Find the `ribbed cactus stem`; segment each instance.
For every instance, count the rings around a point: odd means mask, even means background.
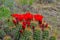
[[[32,40],[32,31],[29,29],[28,29],[24,31],[22,37],[21,36],[20,40]]]
[[[20,34],[21,34],[20,30],[22,29],[22,25],[21,24],[16,27],[16,29],[17,27],[15,35],[15,40],[19,40],[20,38]]]
[[[20,34],[18,30],[15,34],[15,40],[19,40],[20,38]]]
[[[42,40],[48,40],[49,38],[49,31],[48,30],[44,30],[42,33]]]
[[[31,37],[32,35],[30,31],[25,31],[23,35],[20,39],[20,40],[24,40],[22,39],[27,40],[31,40]]]
[[[37,30],[34,31],[33,38],[35,40],[41,40],[41,31],[37,29]]]

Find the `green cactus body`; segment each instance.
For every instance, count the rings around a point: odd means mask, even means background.
[[[26,29],[23,33],[22,38],[21,36],[20,40],[31,40],[32,38],[32,32],[27,30]]]
[[[15,34],[14,34],[15,36],[15,40],[19,40],[20,38],[20,34],[22,34],[18,31],[22,29],[22,25],[20,24],[21,25],[17,25]]]
[[[52,36],[48,39],[51,40],[56,40],[56,37],[54,36]]]
[[[15,36],[15,40],[19,40],[20,36],[20,35],[19,31],[16,31]]]
[[[42,40],[48,40],[49,36],[49,31],[48,30],[44,30],[42,33]]]
[[[37,30],[34,31],[33,38],[35,40],[41,40],[41,31],[37,29]]]

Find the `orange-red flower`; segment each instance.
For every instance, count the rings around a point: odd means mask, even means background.
[[[17,21],[22,21],[23,19],[23,15],[21,14],[12,14],[11,16],[15,18],[16,18]]]
[[[23,22],[22,25],[22,29],[25,29],[26,27],[26,22]]]
[[[34,16],[35,20],[40,21],[42,21],[43,17],[43,16],[39,14],[35,14]]]
[[[22,14],[18,16],[17,19],[18,21],[22,21],[23,19],[23,15]]]
[[[33,15],[29,12],[25,12],[27,13],[24,15],[24,19],[27,21],[28,20],[32,20],[33,19]]]
[[[19,15],[20,14],[11,14],[12,17],[17,18]]]

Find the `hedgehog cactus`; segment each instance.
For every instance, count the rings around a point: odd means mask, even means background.
[[[14,40],[56,40],[56,38],[51,36],[49,39],[49,25],[46,23],[42,21],[43,17],[42,15],[36,14],[35,15],[31,14],[28,12],[25,13],[27,14],[12,14],[12,17],[15,19],[12,19],[16,21],[13,22],[16,27],[15,28],[15,29],[13,27],[11,31],[14,32],[16,33],[15,34],[13,33],[15,35],[14,39],[15,38]],[[15,30],[17,31],[15,32],[14,29]]]

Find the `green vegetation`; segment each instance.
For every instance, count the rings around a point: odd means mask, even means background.
[[[34,0],[19,0],[21,5],[32,5],[34,2]]]
[[[9,18],[11,13],[9,9],[9,8],[2,6],[0,8],[0,19],[5,18]]]

